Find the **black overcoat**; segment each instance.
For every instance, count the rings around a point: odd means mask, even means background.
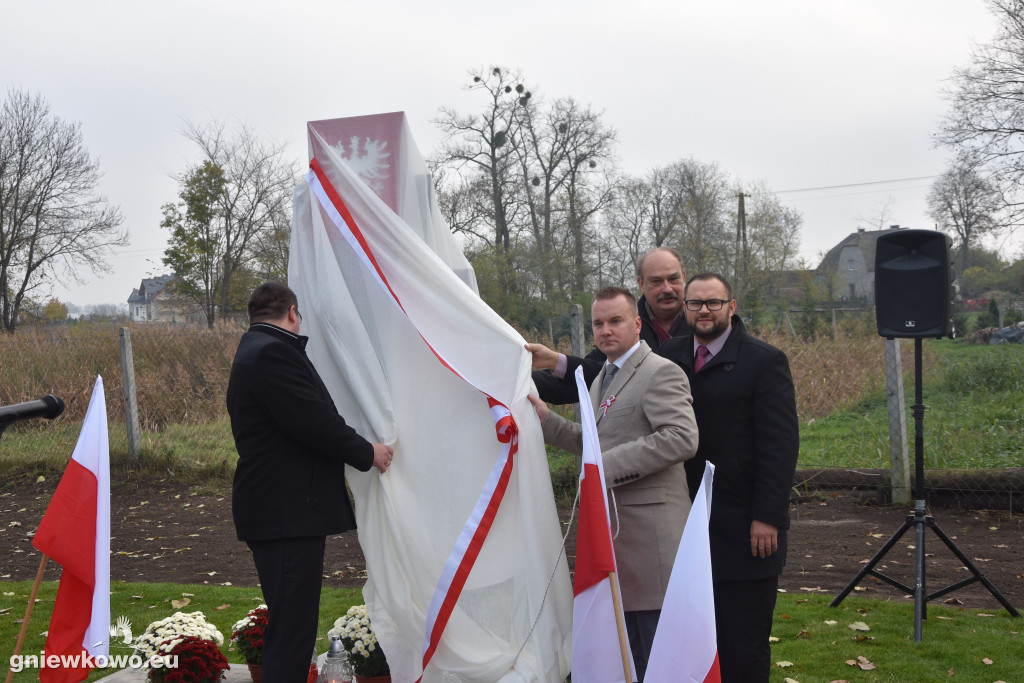
[[[345,532],[357,526],[345,485],[344,464],[367,472],[373,465],[373,445],[353,430],[339,414],[326,386],[304,352],[307,338],[267,323],[255,323],[241,338],[232,366],[227,394],[227,405],[238,456],[232,491],[232,507],[237,536],[241,541],[259,541],[298,537],[321,536]]]
[[[697,455],[686,464],[691,497],[696,494],[707,460],[716,465],[709,528],[714,581],[731,581],[764,578],[780,574],[786,561],[789,504],[799,449],[799,433],[794,386],[788,360],[782,351],[748,334],[739,316],[732,316],[732,329],[722,350],[708,361],[699,374],[694,372],[694,344],[692,335],[669,339],[662,345],[659,353],[681,365],[689,378],[699,436]],[[779,551],[764,559],[751,556],[749,527],[754,519],[779,527]]]

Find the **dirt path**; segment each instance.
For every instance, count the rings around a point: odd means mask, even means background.
[[[112,579],[127,581],[202,583],[254,586],[258,581],[246,546],[236,540],[231,515],[229,490],[214,491],[191,488],[170,479],[153,478],[112,483]],[[790,593],[812,592],[839,593],[901,525],[909,511],[903,508],[873,505],[851,494],[835,494],[794,500],[788,565],[780,586]],[[1024,515],[939,508],[931,511],[940,527],[1018,610],[1024,609]],[[38,567],[39,555],[31,545],[31,537],[56,486],[55,477],[40,483],[25,478],[0,485],[0,579],[32,580]],[[325,586],[361,586],[365,577],[365,563],[354,532],[328,539]],[[971,576],[932,531],[926,531],[926,565],[927,591],[932,592]],[[915,534],[912,528],[887,554],[878,569],[909,586],[914,584]],[[979,582],[938,599],[958,601],[968,608],[1003,609]],[[854,594],[882,599],[907,599],[900,591],[868,576]],[[45,578],[57,579],[60,568],[50,565]],[[574,539],[570,533],[568,548],[571,562]],[[569,510],[559,511],[565,523]]]

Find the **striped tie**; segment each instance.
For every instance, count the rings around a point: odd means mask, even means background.
[[[703,345],[698,345],[697,354],[695,362],[695,372],[699,372],[701,370],[705,363],[709,354],[709,351],[707,347]]]

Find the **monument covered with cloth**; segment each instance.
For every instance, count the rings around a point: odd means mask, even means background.
[[[363,595],[396,683],[455,681],[564,681],[569,671],[573,598],[539,422],[528,399],[531,366],[524,339],[478,297],[473,272],[438,211],[432,181],[402,113],[309,122],[310,170],[296,190],[288,279],[303,307],[302,333],[311,336],[307,350],[345,419],[368,439],[394,446],[394,463],[385,475],[348,471],[368,576]]]

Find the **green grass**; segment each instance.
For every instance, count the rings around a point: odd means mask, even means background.
[[[827,683],[838,680],[862,683],[886,682],[919,683],[949,680],[979,682],[1024,680],[1024,620],[1011,617],[1006,611],[953,609],[938,605],[929,605],[920,643],[914,641],[913,602],[893,602],[849,597],[837,608],[827,607],[833,596],[813,594],[807,596],[779,595],[773,627],[772,662],[771,682],[791,680],[801,683]],[[866,670],[846,663],[864,657],[875,668]],[[862,622],[871,630],[855,631],[848,627],[855,622]],[[779,667],[779,662],[790,662],[791,666]],[[986,657],[992,664],[983,663]]]
[[[936,354],[940,360],[935,370],[923,379],[922,396],[926,409],[923,426],[925,466],[930,468],[961,469],[1020,467],[1024,453],[1024,345],[975,346],[944,340],[925,344],[923,352]],[[844,467],[887,468],[889,464],[888,421],[885,394],[877,393],[864,398],[852,407],[801,425],[800,467]],[[911,410],[914,400],[914,381],[912,367],[905,377],[908,440],[912,450],[915,426]]]
[[[843,679],[860,683],[945,681],[953,669],[955,681],[1014,681],[1024,679],[1024,623],[1001,610],[963,610],[930,604],[921,644],[913,641],[913,603],[905,601],[895,602],[849,597],[836,609],[827,606],[832,596],[780,594],[775,612],[772,653],[772,681],[782,682],[788,678],[803,683],[821,683]],[[128,616],[136,636],[151,622],[175,613],[171,600],[190,599],[190,603],[179,611],[200,611],[229,639],[231,626],[262,600],[259,589],[222,586],[115,582],[111,587],[111,617]],[[0,661],[9,662],[32,582],[0,582]],[[326,650],[326,633],[336,618],[363,599],[357,589],[324,589],[321,599],[318,650]],[[49,621],[57,586],[56,582],[43,583],[32,616],[22,654],[40,653],[46,639],[41,635]],[[28,670],[13,675],[15,683],[27,683],[38,679],[38,671]],[[863,657],[874,665],[874,670],[862,670],[845,662]],[[226,642],[223,651],[233,664],[241,664],[238,653],[228,651]],[[855,622],[864,622],[870,631],[853,631],[848,627]],[[88,681],[95,681],[111,671],[94,671]],[[779,667],[778,662],[790,662],[791,666]]]
[[[129,474],[134,471],[169,473],[187,483],[230,482],[237,458],[229,421],[223,419],[201,424],[171,424],[157,432],[142,432],[142,454],[137,462],[130,459],[123,425],[111,425],[109,429],[111,471],[115,474]],[[51,425],[8,428],[0,439],[0,478],[12,480],[17,476],[58,475],[63,472],[73,451],[81,429],[81,423],[59,421]]]
[[[167,617],[178,611],[186,612],[203,611],[207,621],[216,625],[225,638],[223,649],[231,664],[242,663],[238,653],[228,650],[231,627],[251,609],[264,601],[260,589],[215,585],[156,584],[114,582],[111,586],[111,620],[123,615],[129,618],[135,636],[140,635],[149,623]],[[32,582],[0,581],[0,662],[9,665],[30,593]],[[327,645],[326,633],[336,619],[344,614],[352,605],[363,603],[359,589],[325,589],[321,595],[317,649],[325,652]],[[48,626],[57,590],[57,582],[46,582],[41,585],[21,654],[38,654],[44,647],[46,638],[42,634]],[[38,671],[33,669],[15,673],[14,683],[28,683],[38,679]],[[110,674],[111,670],[95,670],[88,680],[93,681]],[[171,601],[186,598],[191,602],[179,609],[172,607]],[[112,645],[111,654],[123,653]],[[132,654],[126,648],[123,654]]]

